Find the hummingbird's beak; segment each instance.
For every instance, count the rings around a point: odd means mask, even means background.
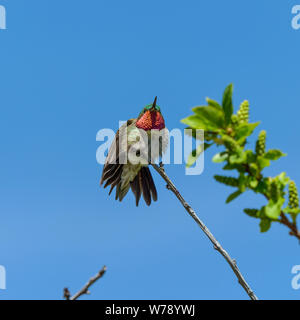
[[[152,108],[150,109],[155,109],[157,100],[157,96],[156,96],[152,105]]]

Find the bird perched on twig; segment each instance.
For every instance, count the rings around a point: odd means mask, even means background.
[[[156,103],[158,98],[155,97],[154,102],[144,107],[140,113],[137,119],[129,119],[117,132],[108,153],[104,166],[100,183],[101,185],[105,182],[104,188],[111,185],[110,194],[116,186],[116,200],[122,201],[130,188],[135,196],[137,207],[142,194],[147,205],[151,205],[151,200],[157,201],[157,191],[148,165],[155,162],[163,153],[166,150],[168,142],[168,131],[165,127],[165,122],[160,108]]]

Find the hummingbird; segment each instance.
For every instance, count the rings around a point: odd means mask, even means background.
[[[156,103],[158,98],[155,97],[154,102],[144,107],[137,118],[130,119],[119,128],[110,147],[103,169],[100,185],[106,182],[104,188],[111,185],[109,196],[116,186],[116,192],[115,199],[121,202],[131,188],[135,198],[136,206],[138,206],[142,194],[145,202],[149,207],[152,200],[157,202],[157,191],[149,168],[149,164],[160,158],[167,147],[169,137],[161,111],[160,107]],[[141,159],[139,162],[130,160],[130,152]]]

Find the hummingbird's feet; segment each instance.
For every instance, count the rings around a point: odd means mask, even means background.
[[[164,165],[162,161],[159,163],[159,165],[160,169],[164,170]]]

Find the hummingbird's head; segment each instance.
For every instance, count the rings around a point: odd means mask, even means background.
[[[136,124],[137,127],[146,131],[154,129],[161,130],[165,128],[165,124],[164,119],[161,113],[160,107],[156,104],[157,98],[158,97],[155,97],[154,102],[144,107],[137,119]]]

